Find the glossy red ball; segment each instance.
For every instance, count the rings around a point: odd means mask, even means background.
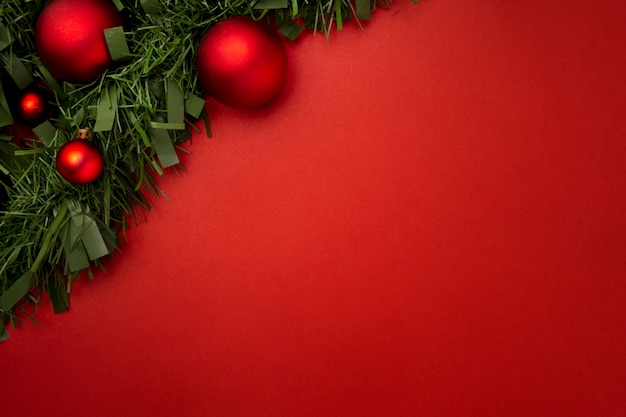
[[[104,164],[103,155],[97,146],[93,143],[87,140],[81,139],[74,139],[62,145],[57,154],[56,159],[56,167],[61,176],[71,183],[77,185],[87,184],[93,182],[99,176],[103,169]]]
[[[45,96],[37,91],[27,91],[20,97],[17,105],[18,115],[21,120],[29,122],[35,121],[41,118],[46,111],[46,105],[47,105]]]
[[[267,103],[280,92],[286,80],[287,72],[287,55],[285,46],[279,35],[268,25],[246,16],[234,16],[212,26],[201,40],[197,51],[196,68],[199,81],[208,94],[223,104],[239,108],[254,108]]]
[[[110,67],[113,62],[110,56],[104,35],[104,29],[121,26],[123,22],[118,10],[110,0],[51,0],[42,10],[35,24],[34,33],[35,46],[38,54],[43,64],[56,78],[74,83],[88,83],[93,81]]]

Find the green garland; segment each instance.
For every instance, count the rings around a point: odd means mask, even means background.
[[[4,126],[0,141],[0,317],[0,342],[8,337],[5,324],[9,322],[14,326],[25,317],[31,317],[24,305],[37,304],[46,291],[56,313],[69,309],[69,295],[72,282],[85,271],[90,277],[92,267],[102,267],[102,259],[118,248],[119,236],[124,234],[128,220],[137,221],[150,207],[144,193],[161,194],[155,180],[167,165],[180,168],[175,148],[189,137],[196,121],[200,119],[208,120],[194,68],[196,47],[201,37],[211,25],[230,16],[249,15],[256,19],[268,19],[286,38],[295,39],[304,28],[329,34],[332,27],[340,29],[345,18],[367,19],[376,7],[389,7],[392,0],[264,0],[215,2],[202,0],[112,0],[132,29],[121,37],[125,39],[117,58],[122,62],[89,85],[57,83],[40,63],[34,48],[33,23],[45,2],[40,0],[0,0],[0,58],[3,84],[19,82],[25,86],[37,80],[54,93],[54,106],[59,109],[58,117],[34,128],[35,135],[21,139],[19,146],[15,143],[11,116],[7,102],[9,95],[0,91],[0,126]],[[62,179],[56,170],[54,160],[57,150],[83,127],[94,131],[92,139],[104,152],[104,170],[99,179],[88,185],[73,185]],[[181,91],[186,113],[183,129],[167,124],[168,91]],[[111,129],[94,129],[100,122],[115,120]],[[110,97],[117,97],[112,106],[98,106],[103,102],[111,103]]]

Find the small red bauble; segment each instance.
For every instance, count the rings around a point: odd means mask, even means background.
[[[34,33],[35,47],[42,62],[51,73],[62,80],[74,83],[87,83],[93,81],[110,67],[113,62],[110,56],[103,31],[105,29],[122,25],[122,19],[117,9],[110,0],[51,0],[42,10],[35,24]]]
[[[49,91],[39,86],[31,86],[17,93],[15,101],[11,103],[11,111],[16,121],[28,127],[33,127],[43,122],[47,119],[55,115],[55,108],[48,103],[51,101],[51,95]]]
[[[94,143],[84,139],[74,139],[62,145],[57,154],[56,159],[56,167],[61,176],[71,183],[77,185],[87,184],[92,182],[99,176],[103,169],[104,162],[102,153]]]
[[[269,26],[262,22],[258,22],[247,16],[234,16],[214,25],[204,36],[199,43],[196,62],[198,79],[208,94],[223,104],[239,108],[254,108],[267,103],[279,93],[285,83],[287,71],[287,54],[282,38]]]
[[[20,118],[25,121],[32,122],[40,118],[46,111],[46,99],[44,95],[36,91],[26,91],[20,98],[17,105]]]

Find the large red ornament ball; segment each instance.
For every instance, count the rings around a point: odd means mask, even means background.
[[[34,33],[35,46],[43,65],[57,78],[74,83],[88,83],[93,81],[110,67],[113,62],[109,53],[104,34],[104,29],[121,26],[123,22],[118,10],[110,0],[51,0],[42,10],[35,24]]]
[[[103,169],[104,162],[102,153],[94,143],[84,139],[74,139],[62,145],[57,154],[56,159],[56,167],[61,176],[71,183],[77,185],[87,184],[93,182],[99,176]]]
[[[208,94],[223,104],[238,108],[254,108],[267,103],[279,93],[285,83],[287,71],[287,55],[285,46],[279,35],[268,25],[246,16],[234,16],[212,26],[200,41],[197,52],[197,76],[202,86]]]

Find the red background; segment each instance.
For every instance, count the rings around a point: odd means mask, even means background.
[[[256,112],[235,111],[210,102],[216,138],[195,137],[183,162],[189,173],[168,173],[161,183],[171,200],[157,199],[146,223],[130,231],[122,254],[106,263],[107,272],[74,284],[71,311],[54,317],[48,302],[37,315],[43,326],[22,325],[0,346],[1,416],[416,416],[625,416],[626,412],[626,156],[624,108],[626,101],[626,13],[621,1],[477,1],[431,0],[418,3],[394,1],[394,11],[377,11],[363,32],[354,24],[332,34],[330,42],[309,35],[288,46],[291,72],[285,89],[274,105]]]

